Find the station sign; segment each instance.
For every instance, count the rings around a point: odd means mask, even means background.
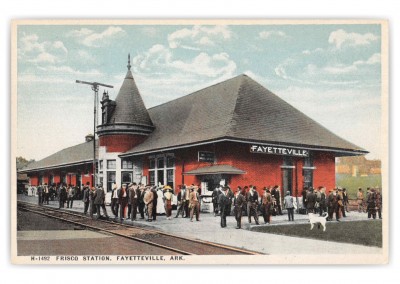
[[[215,153],[213,152],[202,151],[198,151],[198,161],[201,162],[208,162],[213,163],[215,160]]]
[[[254,144],[250,146],[250,152],[253,153],[269,154],[276,155],[292,156],[297,157],[308,157],[309,155],[309,150],[303,149],[294,148],[286,147],[271,146],[255,145]]]

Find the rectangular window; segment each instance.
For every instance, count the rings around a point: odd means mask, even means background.
[[[107,192],[112,191],[112,186],[114,182],[115,184],[116,178],[116,172],[114,171],[111,171],[107,172]]]
[[[116,169],[116,160],[107,160],[107,169]]]
[[[99,163],[99,169],[100,171],[103,170],[103,160],[100,160]]]
[[[174,167],[174,157],[169,156],[168,158],[167,156],[167,168],[171,168]]]
[[[167,172],[167,185],[172,186],[170,187],[174,188],[174,170],[172,169],[168,169]]]
[[[155,169],[155,159],[150,159],[149,162],[149,169]]]
[[[149,184],[151,185],[155,185],[155,172],[153,171],[149,171]]]
[[[121,168],[124,169],[133,169],[133,161],[129,160],[122,160],[122,163]]]
[[[159,169],[164,168],[164,158],[158,158],[157,161],[157,168]]]
[[[121,172],[121,175],[122,183],[131,183],[133,180],[133,173],[131,172]]]

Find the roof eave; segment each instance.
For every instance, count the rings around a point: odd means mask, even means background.
[[[318,151],[333,152],[339,154],[336,156],[351,156],[364,155],[370,153],[363,149],[354,149],[336,148],[324,146],[310,145],[306,145],[290,143],[284,143],[252,140],[248,139],[244,139],[232,137],[222,137],[208,140],[201,141],[193,143],[181,144],[183,145],[168,146],[164,147],[150,150],[146,150],[137,152],[132,152],[120,154],[119,157],[124,158],[124,157],[137,156],[155,153],[162,151],[168,151],[197,146],[205,145],[214,143],[225,142],[234,142],[250,144],[258,144],[272,146],[277,146],[290,147],[302,149],[313,150]]]
[[[69,167],[74,166],[76,166],[84,164],[92,164],[93,162],[93,160],[84,160],[82,161],[68,163],[56,165],[47,166],[35,168],[23,170],[18,171],[18,173],[26,173],[35,172],[39,171],[52,169]]]

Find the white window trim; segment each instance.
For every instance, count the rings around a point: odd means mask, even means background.
[[[168,183],[167,174],[167,170],[173,170],[173,182],[175,186],[175,160],[174,162],[174,166],[172,167],[167,167],[167,158],[170,157],[175,157],[174,153],[165,153],[167,154],[163,154],[153,155],[149,156],[149,160],[154,158],[155,162],[155,167],[151,169],[150,168],[148,169],[149,173],[149,185],[150,183],[150,172],[154,172],[154,183],[157,187],[158,183],[158,173],[159,169],[164,171],[164,176],[163,185],[167,184]],[[158,168],[158,159],[160,159],[161,158],[165,159],[164,160],[164,167],[162,168]]]

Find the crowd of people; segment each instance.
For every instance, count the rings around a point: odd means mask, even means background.
[[[303,190],[302,199],[303,197],[303,207],[304,205],[308,213],[318,213],[321,217],[324,212],[328,212],[328,221],[332,221],[334,213],[336,221],[340,221],[341,218],[346,218],[346,212],[349,212],[348,208],[349,206],[349,200],[346,188],[342,188],[340,187],[328,190],[330,194],[326,195],[326,190],[323,186],[316,189],[311,188]],[[367,194],[365,198],[362,188],[359,188],[357,195],[358,213],[368,213],[368,218],[376,219],[376,215],[378,212],[378,217],[382,220],[382,196],[379,188],[367,188]]]
[[[158,213],[165,213],[167,220],[172,220],[172,204],[174,193],[173,189],[169,186],[145,186],[134,182],[122,184],[118,189],[117,184],[113,184],[112,188],[110,205],[112,213],[117,220],[118,217],[121,222],[126,219],[133,221],[137,221],[137,216],[139,213],[139,219],[145,219],[149,222],[156,221]],[[176,218],[181,213],[185,213],[185,218],[190,217],[190,221],[193,221],[194,214],[196,217],[196,221],[200,221],[200,197],[197,186],[193,185],[187,188],[184,186],[178,195],[180,202]],[[97,218],[101,218],[100,211],[100,207],[103,208],[103,217],[110,218],[104,206],[105,202],[104,189],[100,186],[96,188],[94,187],[90,188],[88,182],[83,190],[84,214],[87,214],[88,210],[91,217],[97,212]]]
[[[325,187],[311,188],[304,188],[302,192],[302,206],[297,197],[293,197],[288,190],[282,199],[279,185],[264,187],[261,195],[257,190],[257,186],[238,186],[235,192],[228,186],[219,185],[213,191],[211,196],[214,216],[220,216],[222,228],[226,227],[226,217],[233,214],[236,220],[236,229],[242,229],[242,216],[247,216],[249,224],[253,219],[256,225],[260,224],[259,215],[263,218],[264,224],[270,224],[272,216],[283,215],[282,208],[286,209],[289,221],[294,221],[294,212],[296,208],[298,213],[328,214],[327,221],[337,220],[346,217],[349,205],[349,200],[346,188],[339,188],[330,189],[327,194]],[[115,219],[136,221],[138,219],[145,219],[149,222],[155,221],[158,214],[165,214],[168,221],[172,219],[172,205],[175,192],[170,186],[147,186],[134,183],[123,183],[119,188],[114,182],[111,193],[111,211]],[[95,213],[97,218],[110,218],[105,205],[105,198],[106,192],[102,186],[92,187],[87,183],[81,191],[72,185],[62,183],[57,186],[44,184],[38,186],[37,193],[40,205],[49,204],[49,200],[58,200],[60,208],[64,208],[66,203],[68,208],[72,208],[74,199],[82,198],[84,205],[84,214],[89,214],[93,219]],[[195,216],[196,221],[200,221],[200,198],[199,187],[193,184],[189,186],[182,185],[177,196],[177,211],[175,217],[189,218],[192,223]],[[368,213],[368,218],[382,218],[382,196],[380,190],[376,188],[367,188],[366,197],[360,187],[357,194],[358,213]]]
[[[38,186],[36,190],[36,194],[38,195],[38,205],[49,204],[50,200],[54,201],[55,200],[59,200],[59,208],[64,208],[67,202],[67,208],[72,208],[73,202],[79,195],[79,191],[76,187],[71,184],[60,183],[59,185],[53,184],[49,185],[47,183]],[[31,189],[33,194],[34,189]]]

